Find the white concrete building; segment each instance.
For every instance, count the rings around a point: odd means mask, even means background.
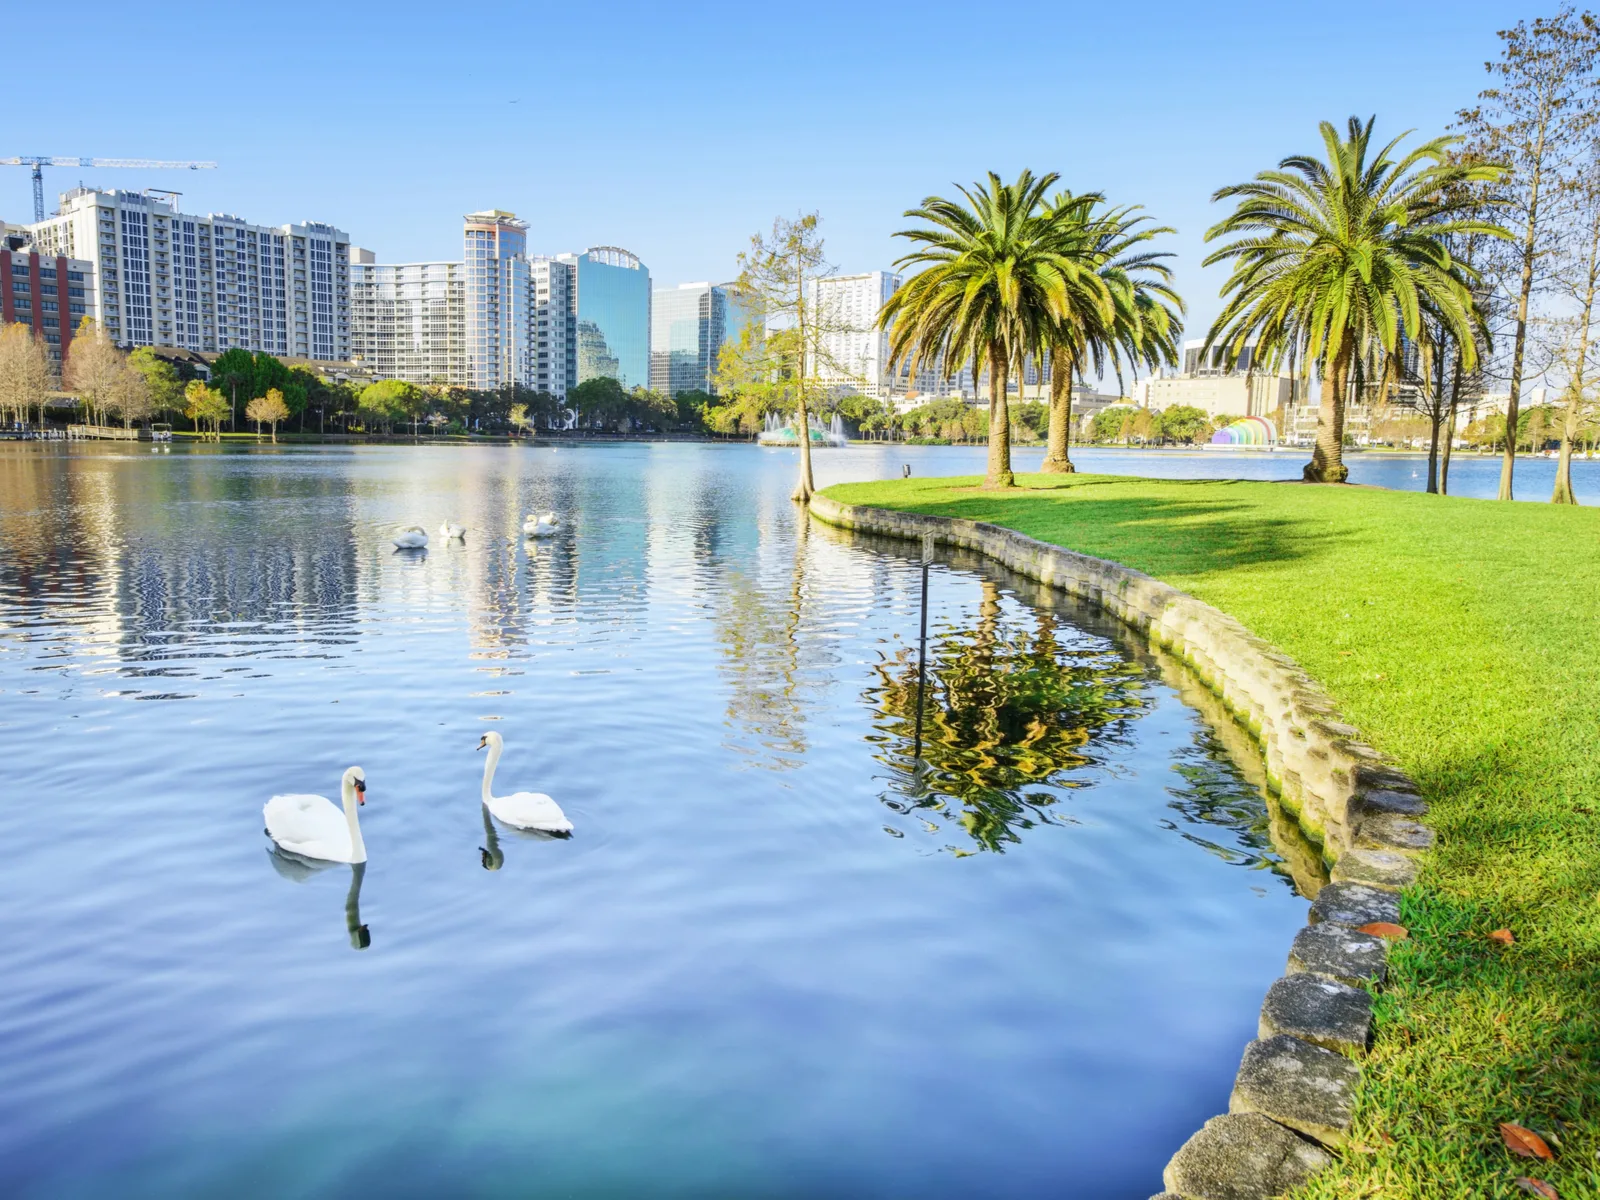
[[[529,310],[533,325],[530,335],[535,347],[533,386],[536,390],[547,392],[564,401],[568,390],[577,385],[576,329],[577,317],[573,299],[574,268],[570,263],[546,256],[534,256],[529,259],[531,296]]]
[[[818,381],[841,392],[857,392],[887,401],[904,390],[904,384],[893,378],[889,366],[889,333],[875,325],[882,306],[902,284],[902,277],[890,272],[874,271],[859,274],[821,277],[809,281],[807,298],[812,320],[818,322],[820,351],[813,366]]]
[[[525,224],[506,211],[492,210],[465,217],[465,262],[379,264],[371,251],[355,246],[350,251],[352,357],[376,379],[399,379],[421,385],[450,385],[490,390],[514,383],[564,399],[574,373],[570,264],[525,253]]]
[[[170,194],[77,188],[62,194],[58,214],[27,227],[40,252],[87,260],[94,272],[84,307],[117,343],[126,346],[154,345],[217,353],[235,347],[282,356],[327,361],[347,361],[351,348],[347,234],[329,225],[311,222],[270,227],[254,225],[230,214],[182,214]]]
[[[371,251],[352,246],[350,269],[352,360],[378,379],[396,379],[418,384],[461,383],[465,378],[465,291],[462,264],[452,262],[393,264],[377,264]]]
[[[1295,401],[1294,381],[1286,374],[1252,371],[1253,345],[1247,345],[1232,368],[1225,367],[1222,348],[1214,346],[1209,354],[1203,354],[1204,338],[1184,342],[1182,371],[1174,376],[1161,372],[1137,385],[1145,406],[1159,411],[1179,404],[1203,409],[1214,420],[1252,416],[1268,418],[1279,408],[1292,406]]]

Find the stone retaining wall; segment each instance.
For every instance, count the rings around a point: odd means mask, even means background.
[[[1324,1167],[1349,1134],[1354,1095],[1371,1032],[1372,991],[1384,982],[1388,944],[1360,927],[1398,919],[1398,891],[1417,880],[1419,854],[1434,841],[1417,787],[1340,721],[1331,700],[1299,666],[1230,616],[1143,573],[989,524],[845,504],[819,493],[810,502],[813,517],[840,528],[918,540],[931,533],[940,545],[975,551],[1026,577],[1098,605],[1184,661],[1258,740],[1264,753],[1268,783],[1322,855],[1332,882],[1313,897],[1308,926],[1296,936],[1284,976],[1271,986],[1261,1011],[1258,1040],[1247,1045],[1226,1114],[1212,1118],[1181,1147],[1166,1167],[1161,1200],[1250,1200],[1281,1195]]]

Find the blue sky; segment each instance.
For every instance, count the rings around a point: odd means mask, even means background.
[[[903,209],[988,171],[1058,170],[1074,190],[1099,189],[1176,227],[1179,278],[1196,332],[1216,312],[1220,271],[1199,268],[1212,191],[1314,145],[1316,121],[1377,113],[1380,131],[1437,133],[1485,85],[1484,60],[1497,54],[1496,29],[1548,11],[1466,0],[1447,3],[1248,4],[1220,16],[1199,4],[691,4],[651,5],[169,4],[145,12],[89,0],[47,46],[8,55],[14,113],[0,153],[218,160],[216,172],[49,171],[48,194],[76,183],[181,189],[190,211],[229,211],[264,224],[312,218],[337,223],[386,262],[460,257],[460,214],[484,207],[510,208],[530,221],[530,248],[551,253],[604,243],[638,252],[659,286],[732,275],[735,252],[776,214],[820,209],[832,260],[846,272],[889,266]],[[32,219],[27,171],[0,170],[0,218]]]

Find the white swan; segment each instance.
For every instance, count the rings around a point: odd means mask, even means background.
[[[357,807],[365,803],[366,782],[363,769],[353,765],[345,771],[341,781],[342,811],[324,796],[307,794],[274,795],[264,806],[263,813],[267,834],[280,849],[304,858],[329,862],[364,863],[367,857],[359,826]]]
[[[465,527],[451,522],[447,519],[441,525],[438,531],[440,535],[448,539],[464,539]]]
[[[419,526],[411,526],[405,528],[394,537],[393,544],[397,549],[412,549],[425,548],[428,544],[428,534]]]
[[[526,537],[542,538],[555,535],[558,531],[557,525],[552,521],[547,521],[544,515],[537,516],[530,514],[526,519],[523,525],[523,532]]]
[[[489,748],[482,784],[482,801],[495,818],[513,827],[551,833],[570,833],[574,828],[557,803],[547,794],[520,792],[498,798],[492,794],[492,781],[503,750],[503,739],[498,732],[491,731],[482,736],[478,749]]]

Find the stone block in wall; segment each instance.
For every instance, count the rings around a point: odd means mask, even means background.
[[[1212,1118],[1179,1149],[1165,1169],[1162,1180],[1169,1193],[1187,1200],[1267,1200],[1299,1187],[1334,1161],[1327,1152],[1259,1114],[1230,1114]]]
[[[1258,1113],[1329,1146],[1342,1146],[1350,1131],[1355,1091],[1362,1070],[1342,1055],[1291,1036],[1281,1035],[1250,1043],[1245,1052],[1230,1100],[1230,1113]]]
[[[1380,983],[1386,975],[1386,949],[1383,940],[1343,925],[1321,923],[1307,926],[1298,932],[1292,945],[1288,961],[1288,973],[1311,972],[1354,986]]]
[[[1338,858],[1330,875],[1334,882],[1357,882],[1398,890],[1411,886],[1419,874],[1419,863],[1409,854],[1397,852],[1365,849],[1350,849]]]
[[[1358,819],[1373,815],[1384,814],[1419,819],[1425,816],[1428,810],[1427,804],[1415,792],[1358,786],[1352,794],[1349,804],[1352,816]]]
[[[1359,820],[1353,844],[1358,849],[1382,850],[1403,853],[1416,853],[1432,849],[1436,837],[1430,828],[1413,818],[1393,813],[1372,813]]]
[[[1372,922],[1398,923],[1400,914],[1399,896],[1394,892],[1359,883],[1341,882],[1328,884],[1320,890],[1311,906],[1309,920],[1314,924],[1324,923],[1356,929]]]
[[[1298,973],[1285,976],[1274,982],[1264,1001],[1259,1020],[1259,1037],[1264,1040],[1282,1034],[1288,1034],[1315,1045],[1346,1054],[1356,1054],[1366,1050],[1370,1041],[1372,1022],[1372,996],[1364,990],[1313,973]]]

